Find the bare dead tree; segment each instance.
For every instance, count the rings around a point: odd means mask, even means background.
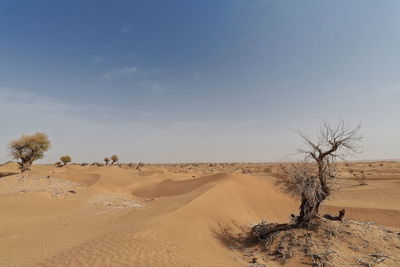
[[[343,159],[348,155],[359,151],[358,144],[362,137],[359,132],[361,124],[354,128],[349,128],[342,120],[335,128],[325,123],[321,127],[320,134],[316,140],[301,133],[299,133],[306,143],[307,148],[300,151],[305,154],[305,159],[301,162],[287,167],[282,170],[284,174],[279,181],[285,191],[301,198],[300,213],[296,220],[296,226],[306,226],[310,224],[311,219],[318,215],[320,204],[331,194],[332,186],[332,182],[335,177],[335,167],[337,159]]]

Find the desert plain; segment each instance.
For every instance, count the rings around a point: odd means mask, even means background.
[[[284,163],[233,163],[147,164],[137,169],[135,164],[122,164],[106,166],[72,164],[59,168],[53,165],[35,164],[30,172],[20,173],[17,163],[12,162],[0,166],[0,266],[179,266],[183,267],[208,266],[280,266],[281,263],[264,258],[262,252],[252,247],[239,248],[227,233],[240,234],[241,229],[258,223],[262,220],[279,223],[289,221],[291,213],[298,213],[299,201],[282,192],[275,182],[277,166]],[[372,230],[380,226],[400,238],[400,161],[377,161],[373,162],[351,162],[339,164],[338,188],[323,205],[321,213],[337,213],[341,208],[346,210],[346,220],[359,222]],[[362,249],[368,249],[368,244],[352,243],[350,238],[346,246],[334,247],[334,253],[344,261],[343,266],[363,266]],[[375,263],[381,266],[400,266],[395,254],[400,255],[400,247],[390,240],[389,244],[383,235],[376,240],[382,240],[378,247],[388,247],[392,254]],[[295,257],[284,263],[288,266],[313,266],[309,260]],[[368,251],[365,255],[371,255],[377,251]]]

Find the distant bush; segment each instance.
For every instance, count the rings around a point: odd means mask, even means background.
[[[62,162],[64,166],[71,162],[71,157],[69,155],[65,155],[65,156],[60,157],[60,161]]]
[[[112,161],[111,165],[112,163],[112,165],[116,162],[118,161],[118,156],[114,154],[114,156],[113,154],[110,158]]]
[[[141,169],[144,165],[145,164],[141,162],[140,161],[136,167],[137,170],[141,170]]]
[[[272,171],[272,169],[268,167],[264,169],[264,172],[267,173],[271,173]]]
[[[51,143],[47,135],[39,132],[32,135],[23,135],[18,139],[10,141],[9,147],[10,153],[13,158],[20,161],[18,162],[20,166],[21,172],[27,171],[31,169],[31,164],[32,166],[33,161],[44,158],[44,153],[51,148]]]
[[[104,160],[106,164],[107,166],[110,160],[107,156],[105,159],[104,157]]]
[[[361,171],[361,174],[359,178],[358,177],[358,182],[360,186],[365,185],[367,185],[367,178],[365,173],[363,172],[365,171]]]

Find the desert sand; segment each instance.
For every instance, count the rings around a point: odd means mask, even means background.
[[[290,214],[298,212],[299,201],[281,192],[275,184],[274,172],[277,164],[231,164],[190,164],[146,165],[139,170],[128,165],[114,166],[83,166],[73,164],[60,168],[50,165],[34,165],[32,171],[20,174],[16,163],[8,163],[0,167],[0,266],[206,266],[250,266],[251,255],[245,255],[220,237],[224,229],[239,231],[240,227],[258,223],[263,219],[269,222],[288,222]],[[365,162],[341,164],[338,185],[342,190],[333,194],[323,207],[323,212],[337,213],[339,209],[345,208],[348,219],[384,226],[395,231],[400,230],[400,162],[386,162]],[[311,266],[294,259],[287,266]],[[400,262],[387,260],[379,266],[395,266]],[[365,174],[367,185],[359,185],[358,179]],[[274,262],[267,262],[267,266],[280,266]],[[342,253],[351,253],[347,249]]]

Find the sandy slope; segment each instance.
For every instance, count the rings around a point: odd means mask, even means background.
[[[258,223],[263,217],[269,221],[282,222],[287,221],[290,214],[297,211],[297,201],[283,194],[274,185],[274,179],[270,173],[274,165],[251,164],[195,165],[166,165],[146,166],[141,171],[126,167],[105,167],[72,165],[61,168],[45,165],[35,165],[31,173],[20,175],[15,164],[9,164],[0,167],[0,195],[0,266],[249,266],[245,257],[218,238],[221,229]],[[342,191],[331,198],[323,209],[331,211],[346,207],[350,218],[367,221],[374,221],[387,226],[400,228],[400,163],[376,163],[370,166],[366,162],[343,167],[343,177],[351,177],[355,180],[341,179]],[[367,186],[357,186],[357,172],[364,170],[370,173]]]

